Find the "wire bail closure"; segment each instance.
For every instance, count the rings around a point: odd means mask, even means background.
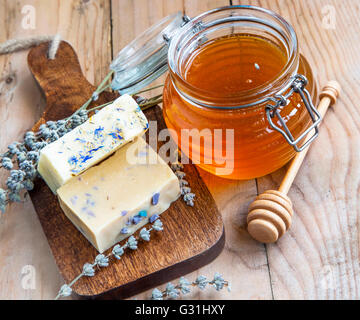
[[[283,95],[281,94],[276,94],[273,98],[269,98],[275,103],[266,105],[266,113],[269,124],[275,130],[282,134],[288,143],[294,148],[296,152],[300,152],[306,148],[319,134],[319,130],[318,126],[323,118],[313,104],[311,97],[308,91],[305,87],[307,85],[308,81],[304,75],[296,74],[288,86],[290,88],[289,92]],[[295,139],[286,124],[285,120],[281,117],[279,108],[287,105],[287,100],[291,97],[293,93],[298,93],[300,96],[312,120],[312,125],[299,136]],[[313,135],[299,147],[298,143],[307,136],[308,132],[315,130]],[[277,117],[282,127],[277,126],[272,120]]]
[[[181,28],[191,20],[190,16],[189,18],[185,13],[182,17],[182,24],[180,25],[180,29]],[[165,33],[162,34],[164,40],[167,45],[169,45],[171,41],[172,37]]]
[[[168,64],[167,60],[169,44],[176,33],[180,31],[183,26],[191,20],[191,19],[180,11],[164,18],[141,34],[122,49],[111,63],[110,68],[114,73],[114,77],[111,85],[112,89],[117,91],[121,94],[132,94],[141,90],[153,81],[158,78],[168,70]]]

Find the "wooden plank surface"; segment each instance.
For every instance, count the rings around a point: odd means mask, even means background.
[[[233,181],[230,183],[224,179],[213,178],[208,174],[202,172],[202,176],[212,193],[223,216],[226,232],[226,244],[223,253],[211,264],[192,273],[187,277],[194,278],[201,274],[212,276],[217,271],[224,273],[232,284],[232,298],[237,299],[253,298],[258,299],[271,299],[271,291],[264,247],[250,239],[244,228],[248,204],[250,200],[256,196],[256,186],[255,181],[237,182]],[[114,0],[112,8],[113,18],[113,51],[114,55],[132,39],[162,18],[177,11],[182,11],[191,18],[207,10],[230,4],[228,0],[206,0],[196,1],[190,0],[180,1],[154,0],[156,1],[140,0],[135,1],[129,0],[118,1]],[[211,290],[205,291],[196,291],[186,298],[200,299],[229,298],[229,294],[225,291],[220,293]],[[136,297],[140,299],[149,297],[151,290]],[[155,83],[164,83],[164,76]],[[154,94],[153,90],[150,94]]]
[[[324,85],[327,80],[334,79],[338,80],[343,90],[341,97],[334,109],[328,113],[321,129],[321,134],[310,150],[289,194],[294,206],[295,215],[292,228],[278,243],[266,246],[269,260],[269,269],[275,299],[360,299],[359,240],[359,189],[360,167],[359,129],[360,119],[358,101],[360,97],[359,85],[360,69],[360,36],[356,21],[360,7],[360,2],[355,0],[341,1],[336,0],[298,1],[285,0],[271,1],[233,1],[237,3],[255,4],[274,10],[291,22],[298,36],[301,50],[316,72],[320,85]],[[277,186],[284,174],[284,169],[258,180],[259,193]],[[335,13],[334,30],[325,17],[331,11]]]
[[[26,0],[16,1],[0,0],[0,13],[2,24],[0,31],[0,43],[8,39],[27,37],[32,35],[60,33],[64,39],[72,43],[79,56],[82,69],[89,81],[98,83],[106,74],[111,57],[110,42],[110,6],[109,1],[32,1]],[[63,282],[58,271],[31,201],[20,204],[13,204],[0,221],[0,259],[1,263],[0,280],[0,299],[52,299]],[[9,143],[18,139],[38,120],[44,107],[44,102],[27,66],[27,51],[0,57],[0,150],[3,151]],[[32,5],[36,12],[35,29],[24,29],[21,24],[25,16],[22,11],[25,5]],[[33,290],[31,280],[27,281],[35,273],[35,289]],[[6,175],[2,169],[0,175],[0,182],[4,182]]]
[[[203,292],[196,291],[192,298],[196,299],[271,299],[272,297],[265,250],[263,245],[252,240],[246,231],[245,226],[246,222],[247,208],[250,202],[256,195],[256,185],[255,180],[249,181],[231,181],[216,177],[206,172],[201,171],[201,175],[214,197],[222,213],[226,232],[226,244],[223,253],[211,264],[199,270],[194,274],[190,276],[194,278],[198,275],[202,274],[211,276],[216,272],[221,272],[231,282],[232,290],[231,295],[226,291],[219,293],[210,290]],[[184,11],[189,17],[193,17],[206,11],[207,10],[227,5],[229,5],[229,1],[213,0],[198,1],[184,0]]]
[[[202,174],[223,215],[226,231],[226,248],[215,262],[188,276],[192,278],[199,274],[210,275],[216,271],[222,272],[227,279],[231,281],[233,290],[230,297],[226,292],[218,294],[211,290],[195,293],[188,298],[283,299],[323,299],[360,298],[359,241],[359,209],[358,205],[360,169],[359,109],[356,103],[360,95],[358,88],[360,73],[360,34],[357,29],[360,5],[357,0],[275,0],[244,1],[233,0],[233,4],[253,4],[269,8],[283,15],[294,27],[297,33],[302,51],[316,71],[320,84],[324,84],[326,80],[335,78],[343,85],[343,93],[334,110],[329,112],[322,127],[320,136],[310,151],[290,193],[296,211],[292,229],[276,244],[263,246],[250,239],[245,230],[245,218],[248,204],[258,192],[277,186],[284,173],[284,169],[256,181],[228,182],[205,173]],[[61,1],[0,0],[0,21],[5,21],[5,27],[0,29],[0,42],[12,38],[37,34],[53,34],[61,30],[63,38],[69,41],[78,53],[83,70],[90,82],[98,83],[106,72],[110,60],[126,43],[161,17],[178,10],[193,16],[208,9],[228,4],[228,1],[197,0],[169,1],[165,0]],[[0,260],[2,264],[0,272],[0,299],[16,299],[53,298],[62,282],[30,201],[21,204],[13,205],[0,220]],[[0,56],[0,150],[4,150],[8,143],[19,138],[39,117],[44,104],[26,66],[26,52]],[[24,30],[21,26],[21,8],[27,4],[33,5],[38,13],[36,30]],[[20,272],[25,265],[33,265],[36,272],[36,290],[23,289],[22,282],[27,275]],[[326,16],[333,11],[336,19],[335,28],[329,28]],[[5,175],[0,171],[0,181],[4,181]],[[148,297],[148,292],[137,296],[141,298]],[[21,119],[13,114],[22,114]]]
[[[113,259],[108,267],[103,269],[94,277],[83,277],[74,285],[73,290],[76,295],[86,298],[100,298],[108,299],[113,297],[126,298],[195,270],[211,262],[221,253],[225,242],[224,227],[220,211],[204,182],[200,178],[195,165],[189,164],[183,167],[186,179],[196,197],[195,205],[190,207],[180,198],[172,204],[160,218],[165,226],[160,236],[154,235],[150,244],[142,243],[136,251],[126,253],[126,257],[119,260]],[[39,123],[44,123],[49,120],[58,120],[63,119],[74,113],[96,89],[83,75],[76,54],[71,46],[65,42],[61,42],[54,61],[47,58],[48,42],[31,49],[28,58],[28,65],[33,75],[46,97],[46,108]],[[84,263],[94,260],[98,252],[75,227],[63,212],[57,199],[43,180],[39,179],[35,184],[35,188],[29,193],[60,272],[68,284],[81,273]],[[156,121],[158,133],[167,128],[159,106],[143,111],[149,122]],[[95,103],[90,104],[89,108],[115,100],[119,96],[117,92],[103,92]],[[156,151],[160,150],[165,142],[159,142]],[[111,249],[103,253],[108,255]],[[39,128],[37,123],[33,128]],[[121,241],[122,246],[127,241]],[[139,237],[139,232],[134,236]]]

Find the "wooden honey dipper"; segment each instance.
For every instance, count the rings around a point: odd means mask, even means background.
[[[272,243],[277,241],[290,227],[293,214],[293,210],[291,201],[287,194],[310,147],[308,147],[296,155],[292,161],[278,190],[268,190],[256,197],[249,207],[248,217],[247,215],[248,230],[249,234],[255,239],[263,243]],[[324,117],[329,106],[335,103],[340,93],[341,88],[338,82],[334,81],[329,81],[320,94],[320,102],[318,108],[319,113]],[[306,140],[312,135],[311,131],[306,138]]]

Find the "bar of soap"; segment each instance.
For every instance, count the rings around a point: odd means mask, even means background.
[[[148,121],[135,100],[130,95],[123,95],[91,117],[83,124],[66,134],[56,141],[46,146],[41,152],[38,167],[38,171],[53,192],[55,193],[59,187],[67,182],[73,177],[78,175],[110,155],[125,144],[142,135],[148,128]]]
[[[167,164],[160,157],[141,137],[117,151],[110,157],[98,165],[91,168],[58,189],[58,197],[61,207],[66,215],[99,252],[103,252],[118,242],[128,237],[138,229],[154,219],[168,208],[180,195],[180,189],[178,179]]]

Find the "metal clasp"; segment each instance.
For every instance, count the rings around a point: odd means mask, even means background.
[[[188,16],[184,14],[182,17],[182,24],[180,25],[180,29],[181,28],[191,20],[192,19]],[[162,35],[164,40],[167,45],[169,45],[171,40],[171,37],[164,33]]]
[[[282,134],[290,145],[294,147],[295,151],[300,152],[308,146],[318,135],[319,131],[318,126],[323,118],[314,106],[310,95],[308,91],[305,87],[308,82],[307,78],[301,74],[297,74],[286,88],[282,92],[286,91],[288,88],[292,88],[285,95],[277,94],[271,99],[275,104],[266,104],[266,113],[269,124],[275,130]],[[281,117],[279,107],[287,105],[287,100],[291,97],[293,93],[298,93],[300,96],[312,120],[312,125],[299,136],[295,140],[286,124],[285,120]],[[311,130],[315,130],[313,135],[298,148],[298,144]],[[282,127],[276,125],[273,121],[276,115]]]

